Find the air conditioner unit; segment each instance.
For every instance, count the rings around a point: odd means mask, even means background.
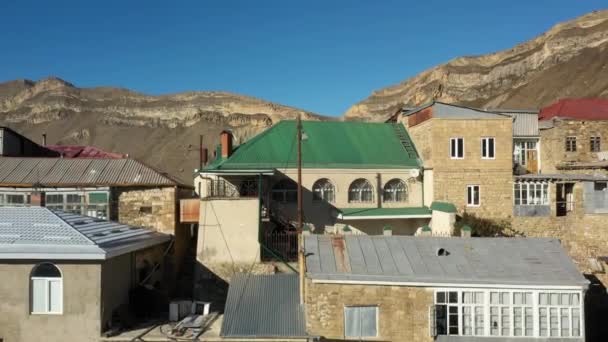
[[[192,308],[192,301],[186,300],[181,300],[179,301],[174,301],[169,304],[169,320],[174,322],[178,321],[187,316],[190,315]]]

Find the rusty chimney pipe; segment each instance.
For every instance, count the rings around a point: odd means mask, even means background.
[[[221,151],[221,157],[225,159],[229,157],[232,153],[233,143],[233,136],[231,132],[227,130],[223,130],[220,135]]]

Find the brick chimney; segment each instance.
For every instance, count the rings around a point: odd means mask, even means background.
[[[226,130],[225,130],[220,133],[221,155],[223,159],[230,157],[232,153],[233,148],[232,143],[233,145],[233,136],[231,132]]]
[[[30,196],[30,205],[33,206],[45,207],[45,194],[44,192],[36,191],[37,192],[32,192]]]

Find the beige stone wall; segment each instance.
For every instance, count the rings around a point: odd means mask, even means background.
[[[434,200],[451,202],[456,205],[460,213],[469,212],[484,218],[505,218],[512,215],[512,118],[469,120],[432,118],[418,125],[407,128],[424,160],[425,167],[432,167],[433,175],[433,194],[425,194],[425,200],[430,197]],[[482,159],[481,152],[481,141],[482,137],[495,137],[495,159]],[[450,138],[460,137],[464,138],[464,159],[450,159]],[[470,207],[466,206],[467,194],[467,185],[480,185],[480,207]]]
[[[554,127],[549,129],[544,129],[540,131],[541,137],[541,151],[540,155],[542,164],[542,173],[557,173],[556,165],[562,162],[570,162],[572,161],[585,162],[597,161],[597,153],[590,151],[590,136],[601,136],[601,151],[608,151],[608,121],[558,120],[554,120]],[[577,139],[577,152],[566,152],[565,147],[565,140],[567,136],[575,136]],[[596,171],[581,172],[577,170],[573,173],[591,173]]]
[[[122,223],[152,228],[160,232],[170,234],[174,234],[177,223],[177,207],[176,188],[172,187],[164,187],[166,188],[135,189],[131,188],[115,189],[114,194],[118,201],[118,221]]]
[[[591,273],[589,259],[608,255],[608,229],[606,229],[606,223],[608,219],[608,214],[586,214],[583,201],[583,183],[575,183],[574,190],[574,211],[566,216],[557,217],[555,204],[556,198],[556,188],[555,183],[551,183],[549,190],[551,207],[551,215],[547,217],[533,217],[517,216],[513,218],[512,225],[513,232],[532,237],[551,237],[559,239],[580,270],[585,273]],[[598,277],[608,288],[608,277],[599,273]]]
[[[84,263],[69,263],[59,262],[55,263],[61,271],[63,276],[63,314],[57,315],[30,315],[30,274],[35,264],[31,263],[5,263],[0,264],[0,330],[0,337],[6,342],[74,341],[91,342],[99,340],[101,330],[100,323],[100,298],[101,268],[100,264]]]
[[[332,340],[344,340],[344,306],[378,305],[378,338],[373,340],[390,341],[414,341],[421,342],[434,340],[429,335],[429,321],[428,314],[429,306],[433,304],[433,291],[422,288],[418,288],[394,286],[373,286],[312,283],[311,279],[307,279],[305,296],[307,332],[313,336],[320,336]]]

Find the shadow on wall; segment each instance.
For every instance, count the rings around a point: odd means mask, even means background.
[[[606,317],[608,317],[608,295],[606,287],[604,287],[599,279],[595,275],[585,274],[585,276],[591,283],[585,297],[585,325],[587,341],[593,342],[608,341],[608,326],[606,323]]]
[[[457,221],[455,225],[455,230],[454,234],[459,237],[460,233],[460,229],[466,225],[472,228],[472,236],[481,237],[506,237],[523,236],[523,233],[515,231],[512,227],[511,220],[509,219],[496,219],[480,218],[473,214],[465,213],[462,215],[457,217]]]
[[[229,286],[228,282],[201,263],[197,261],[195,265],[194,298],[197,300],[208,302],[212,302],[210,310],[212,312],[223,313]]]

